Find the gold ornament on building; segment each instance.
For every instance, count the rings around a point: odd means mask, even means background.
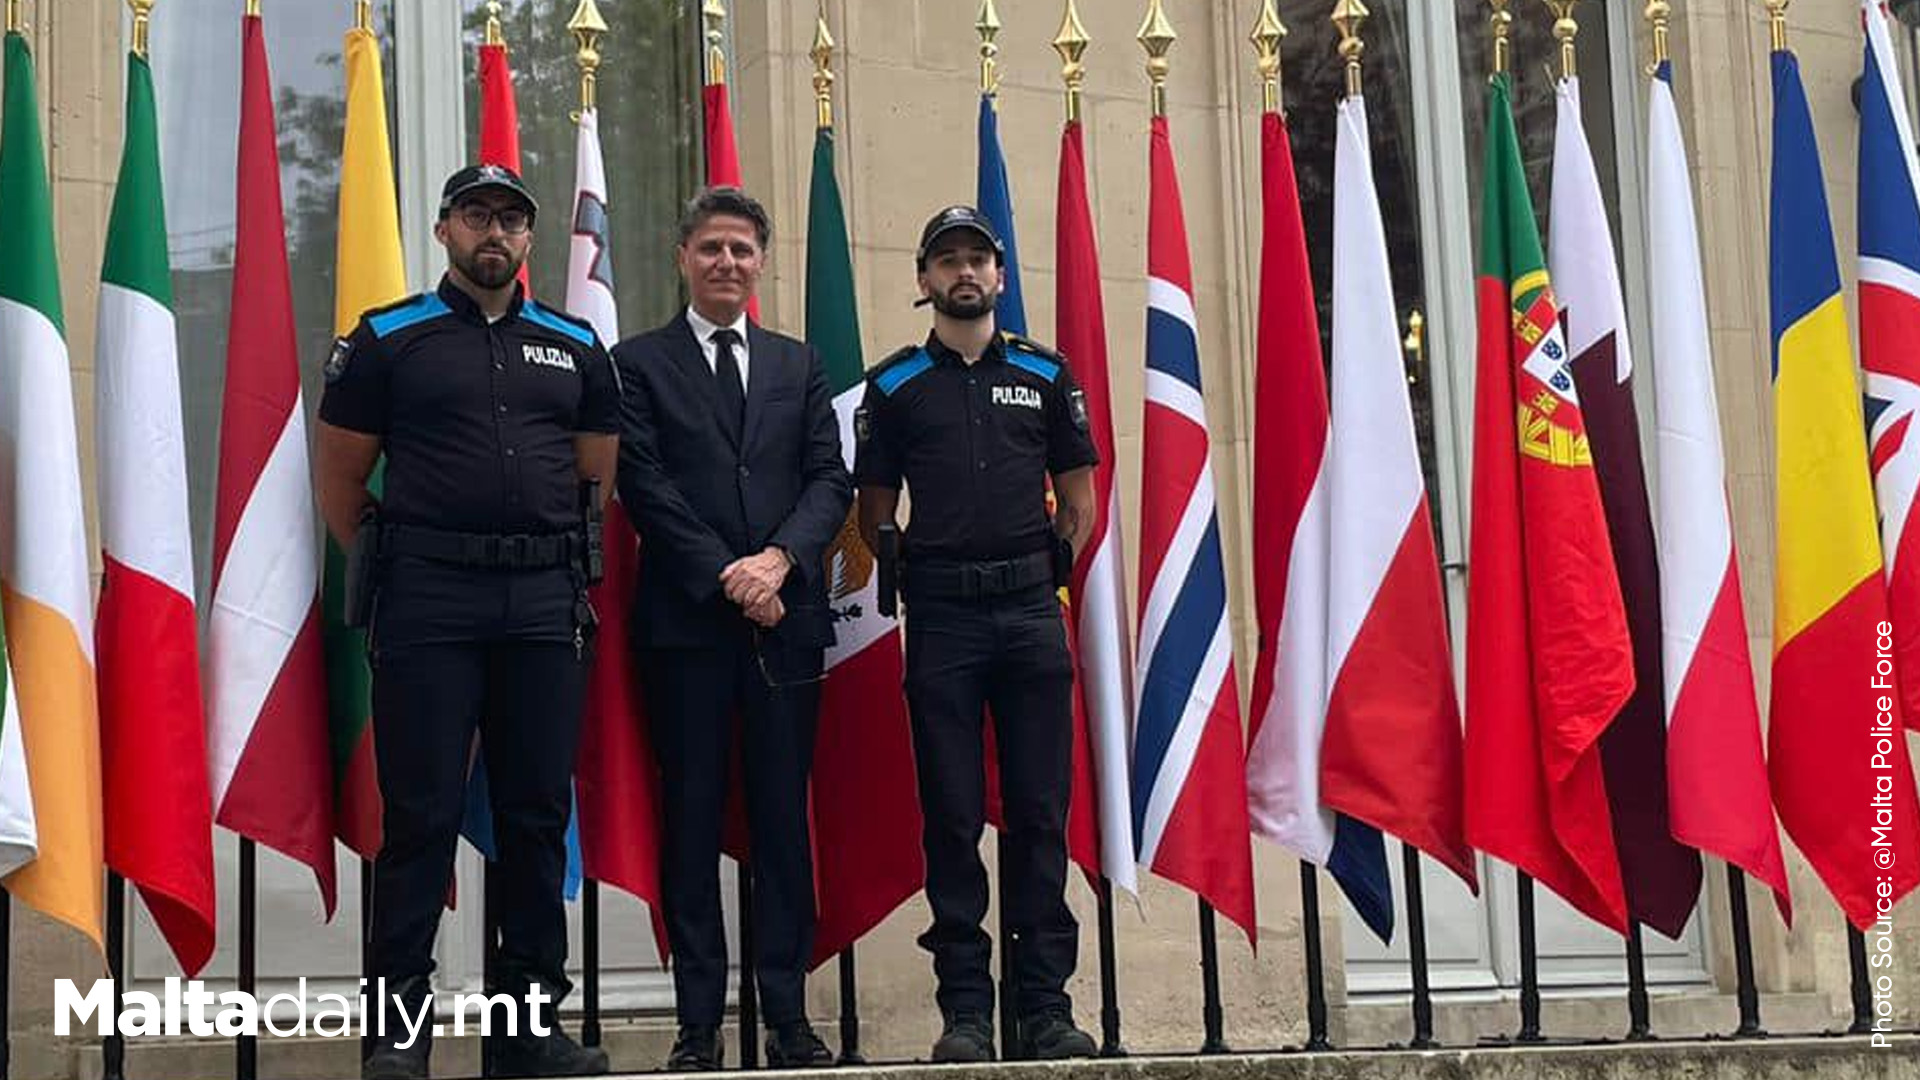
[[[505,46],[505,41],[501,17],[502,7],[500,0],[488,0],[486,7],[487,13],[484,43],[490,46]]]
[[[835,76],[832,70],[832,56],[836,43],[830,33],[826,17],[824,0],[818,10],[813,44],[810,54],[814,62],[815,70],[812,81],[815,93],[817,109],[817,126],[821,129],[833,128],[834,120],[832,94]]]
[[[1075,0],[1067,0],[1062,24],[1051,45],[1062,59],[1061,75],[1066,87],[1066,109],[1068,123],[1077,123],[1081,120],[1083,89],[1086,73],[1083,57],[1091,41],[1079,17]]]
[[[1671,7],[1668,0],[1650,0],[1645,9],[1644,15],[1651,28],[1652,36],[1652,56],[1655,69],[1670,61],[1669,30],[1669,22],[1671,14]]]
[[[1784,51],[1788,48],[1786,14],[1790,0],[1763,0],[1767,8],[1771,37],[1771,44],[1774,51]]]
[[[997,93],[998,87],[997,57],[998,53],[996,38],[1002,26],[994,0],[983,0],[974,26],[980,38],[979,52],[980,58],[980,85],[982,94],[991,96]]]
[[[132,31],[133,35],[132,52],[143,59],[148,56],[151,13],[155,0],[129,0],[129,6],[132,12],[133,20]]]
[[[726,63],[724,49],[725,25],[727,17],[727,11],[723,0],[705,0],[701,9],[706,44],[705,61],[705,80],[707,85],[722,85],[726,83]]]
[[[1572,79],[1576,76],[1577,56],[1575,41],[1580,27],[1573,16],[1578,0],[1541,0],[1555,15],[1552,32],[1556,40],[1560,43],[1561,79]]]
[[[1360,36],[1361,27],[1371,15],[1362,0],[1339,0],[1330,19],[1340,32],[1338,51],[1345,64],[1346,94],[1350,97],[1358,97],[1362,92],[1362,75],[1361,58],[1365,49],[1365,43]]]
[[[1489,5],[1492,11],[1489,19],[1493,41],[1493,73],[1496,75],[1508,73],[1510,64],[1510,35],[1513,16],[1507,9],[1511,0],[1489,0]]]
[[[597,73],[603,59],[598,47],[600,39],[609,29],[600,12],[596,0],[579,0],[579,4],[567,25],[568,30],[574,35],[577,44],[576,61],[580,70],[580,90],[581,112],[575,116],[576,123],[585,113],[597,109]]]
[[[1149,0],[1148,11],[1136,38],[1148,56],[1146,68],[1152,84],[1152,112],[1157,117],[1165,117],[1167,108],[1165,84],[1170,71],[1169,54],[1178,37],[1165,13],[1162,0]]]
[[[1256,65],[1261,81],[1263,93],[1263,111],[1277,113],[1282,111],[1280,46],[1288,31],[1279,17],[1273,0],[1263,0],[1262,9],[1255,25],[1249,35],[1249,40],[1256,53]]]

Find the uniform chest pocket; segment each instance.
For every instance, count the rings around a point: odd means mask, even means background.
[[[570,350],[538,343],[527,343],[509,347],[509,356],[506,401],[508,407],[571,426],[578,413],[583,384],[577,369],[579,361]]]
[[[986,405],[990,421],[999,435],[1013,444],[1022,448],[1044,446],[1047,432],[1047,419],[1043,390],[1023,383],[989,386]]]

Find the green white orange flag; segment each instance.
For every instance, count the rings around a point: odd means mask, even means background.
[[[0,236],[7,238],[0,262],[0,448],[0,580],[7,640],[38,837],[38,856],[5,879],[5,888],[26,903],[102,942],[103,845],[99,735],[88,549],[83,514],[78,447],[45,159],[30,50],[23,35],[10,31],[4,41],[4,102],[0,106]]]
[[[407,295],[379,43],[372,30],[356,26],[345,35],[346,115],[339,200],[334,327],[340,337],[350,334],[365,311],[401,300]],[[372,749],[371,682],[363,632],[347,626],[344,617],[344,556],[329,537],[323,583],[323,633],[336,807],[335,826],[340,839],[363,858],[373,858],[381,844],[381,805]]]
[[[200,677],[184,433],[152,73],[144,55],[129,56],[124,150],[106,244],[99,306],[96,393],[103,571],[97,638],[107,865],[135,884],[187,975],[198,974],[213,950],[215,902],[211,800]]]

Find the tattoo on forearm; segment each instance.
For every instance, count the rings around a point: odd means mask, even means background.
[[[1055,519],[1055,530],[1057,535],[1067,540],[1077,549],[1084,534],[1084,517],[1077,508],[1069,504],[1063,504],[1058,508]]]

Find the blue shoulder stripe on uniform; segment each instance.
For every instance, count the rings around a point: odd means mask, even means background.
[[[1032,373],[1049,382],[1053,382],[1058,376],[1061,369],[1061,365],[1049,359],[1028,353],[1015,348],[1008,348],[1005,353],[1008,362]]]
[[[875,377],[875,384],[884,395],[890,396],[908,381],[930,369],[934,362],[924,349],[912,356],[880,371]]]
[[[521,312],[522,318],[574,340],[583,347],[591,347],[595,341],[593,332],[558,315],[536,302],[529,300],[524,303]]]
[[[412,301],[370,317],[368,322],[376,338],[381,338],[428,320],[450,313],[450,309],[437,293],[429,292],[420,295]]]

